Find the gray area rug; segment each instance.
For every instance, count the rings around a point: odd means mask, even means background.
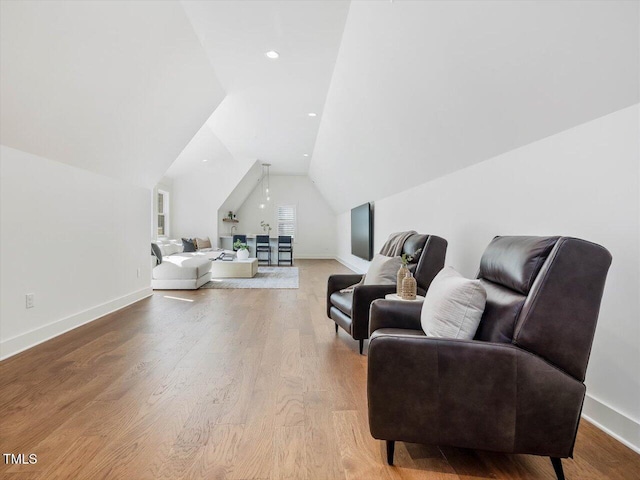
[[[237,278],[213,279],[199,288],[205,289],[295,289],[299,288],[299,276],[297,267],[277,267],[259,266],[257,275],[252,278]]]

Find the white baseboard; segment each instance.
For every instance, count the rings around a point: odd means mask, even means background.
[[[637,453],[640,453],[640,423],[619,412],[610,406],[590,395],[586,395],[582,417],[600,429]]]
[[[0,343],[0,360],[3,360],[83,325],[128,306],[153,294],[151,287],[148,287],[110,301],[48,324],[12,338],[5,340]]]
[[[333,258],[337,261],[353,271],[359,274],[363,274],[367,272],[360,268],[359,268],[345,260],[338,256],[335,256],[331,258]]]

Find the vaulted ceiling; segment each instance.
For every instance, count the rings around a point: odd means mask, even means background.
[[[181,1],[226,93],[226,97],[207,122],[207,131],[215,136],[224,149],[191,148],[191,153],[207,161],[201,168],[221,166],[219,160],[228,152],[238,161],[251,165],[254,160],[272,164],[272,173],[306,174],[313,149],[349,6],[349,1],[257,1]],[[170,176],[180,175],[189,170],[189,159],[181,156],[166,174]],[[269,51],[278,51],[279,59],[269,59],[265,54]]]
[[[152,186],[165,172],[170,177],[193,176],[203,169],[233,168],[235,178],[244,178],[257,161],[272,163],[272,173],[309,174],[337,213],[365,201],[376,200],[638,102],[638,2],[618,1],[401,1],[133,1],[126,2],[35,1],[1,3],[0,141],[6,145],[145,186]],[[275,49],[281,56],[273,61],[264,54]]]
[[[5,145],[147,187],[155,184],[223,99],[225,94],[180,3],[164,1],[47,1],[1,2],[0,101],[0,142]]]
[[[639,102],[639,2],[618,1],[570,1],[544,2],[536,1],[374,2],[352,2],[311,163],[310,177],[338,213],[365,202],[374,201]],[[504,182],[519,181],[505,177]]]

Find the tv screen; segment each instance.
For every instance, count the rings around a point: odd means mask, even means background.
[[[351,210],[351,251],[353,255],[368,260],[373,259],[373,233],[372,210],[370,203],[366,203]]]

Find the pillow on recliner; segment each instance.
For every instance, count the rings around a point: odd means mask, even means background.
[[[363,281],[362,285],[394,285],[397,281],[397,273],[401,265],[401,256],[392,257],[388,257],[380,254],[376,254],[373,259]]]
[[[426,336],[433,337],[464,339],[469,340],[473,339],[483,314],[486,302],[486,292],[479,280],[471,280],[464,277],[451,267],[445,267],[434,278],[426,294],[421,313],[421,324]]]

